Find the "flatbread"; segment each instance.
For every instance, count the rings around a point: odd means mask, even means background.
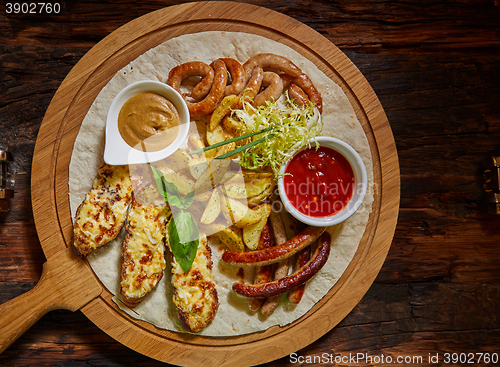
[[[290,305],[284,300],[271,316],[265,318],[259,313],[248,310],[247,300],[231,291],[232,284],[241,279],[237,273],[238,269],[218,261],[225,248],[215,239],[211,239],[215,278],[220,304],[216,318],[199,334],[210,336],[233,336],[265,330],[274,325],[287,325],[307,313],[337,282],[354,256],[367,224],[373,201],[373,173],[371,155],[368,140],[347,97],[341,88],[319,70],[314,64],[294,50],[287,46],[260,36],[237,32],[202,32],[175,37],[146,52],[119,71],[99,93],[83,121],[75,143],[69,169],[69,193],[72,217],[91,186],[94,177],[103,161],[105,122],[108,109],[113,99],[121,89],[135,81],[144,80],[159,80],[165,82],[171,68],[182,63],[195,60],[210,63],[219,57],[230,57],[238,60],[242,63],[255,54],[269,52],[284,56],[290,59],[308,75],[323,96],[323,135],[341,139],[353,147],[360,155],[366,167],[368,178],[367,194],[359,210],[342,224],[327,229],[332,235],[332,247],[328,262],[314,278],[308,282],[303,299],[298,305]],[[186,332],[179,323],[176,308],[172,301],[173,290],[170,281],[170,270],[167,266],[165,275],[155,290],[140,304],[133,311],[124,306],[116,296],[114,300],[129,316],[146,321],[158,327],[179,332]],[[116,239],[88,256],[90,265],[105,287],[114,295],[120,295],[121,247],[124,236],[123,232]],[[252,278],[246,271],[247,282]]]

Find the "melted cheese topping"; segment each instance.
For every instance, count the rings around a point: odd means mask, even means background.
[[[77,210],[75,218],[74,229],[74,247],[79,254],[84,256],[95,249],[104,245],[116,237],[124,225],[126,213],[130,203],[132,194],[132,186],[128,166],[112,166],[105,164],[100,167],[91,189]]]
[[[201,236],[196,256],[188,274],[184,272],[173,256],[171,256],[172,273],[172,277],[171,281],[174,287],[174,295],[173,300],[179,311],[179,317],[184,326],[185,326],[193,332],[197,332],[203,329],[215,316],[218,306],[217,291],[216,293],[211,257],[211,251],[205,236]]]
[[[166,229],[167,218],[169,211],[167,206],[142,205],[134,199],[127,216],[127,235],[123,245],[123,253],[124,261],[122,266],[121,287],[122,295],[126,304],[131,305],[137,304],[156,286],[161,279],[166,265],[164,257]]]

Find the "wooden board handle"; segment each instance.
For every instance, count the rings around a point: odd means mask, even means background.
[[[52,256],[43,266],[43,271],[40,280],[35,287],[26,293],[6,302],[0,306],[0,354],[47,312],[57,309],[66,309],[75,311],[82,307],[102,293],[102,287],[82,260],[76,256],[69,249]]]

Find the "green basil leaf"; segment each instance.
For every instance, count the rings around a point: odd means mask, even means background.
[[[156,183],[158,192],[166,198],[167,198],[167,194],[166,189],[164,183],[166,181],[162,172],[155,167],[151,166]]]
[[[195,190],[194,192],[194,190],[190,192],[183,197],[182,196],[181,200],[183,207],[182,209],[186,209],[190,207],[194,199]]]
[[[197,250],[199,243],[199,229],[191,213],[181,210],[171,220],[168,227],[169,241],[171,250],[175,258],[185,273],[189,271],[196,256]]]

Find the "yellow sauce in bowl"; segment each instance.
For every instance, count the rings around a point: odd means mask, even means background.
[[[175,140],[179,133],[180,121],[179,113],[173,103],[166,98],[158,94],[149,92],[144,92],[136,95],[130,98],[125,102],[120,110],[118,117],[118,129],[120,134],[126,143],[137,150],[151,152],[159,151],[166,148]]]

